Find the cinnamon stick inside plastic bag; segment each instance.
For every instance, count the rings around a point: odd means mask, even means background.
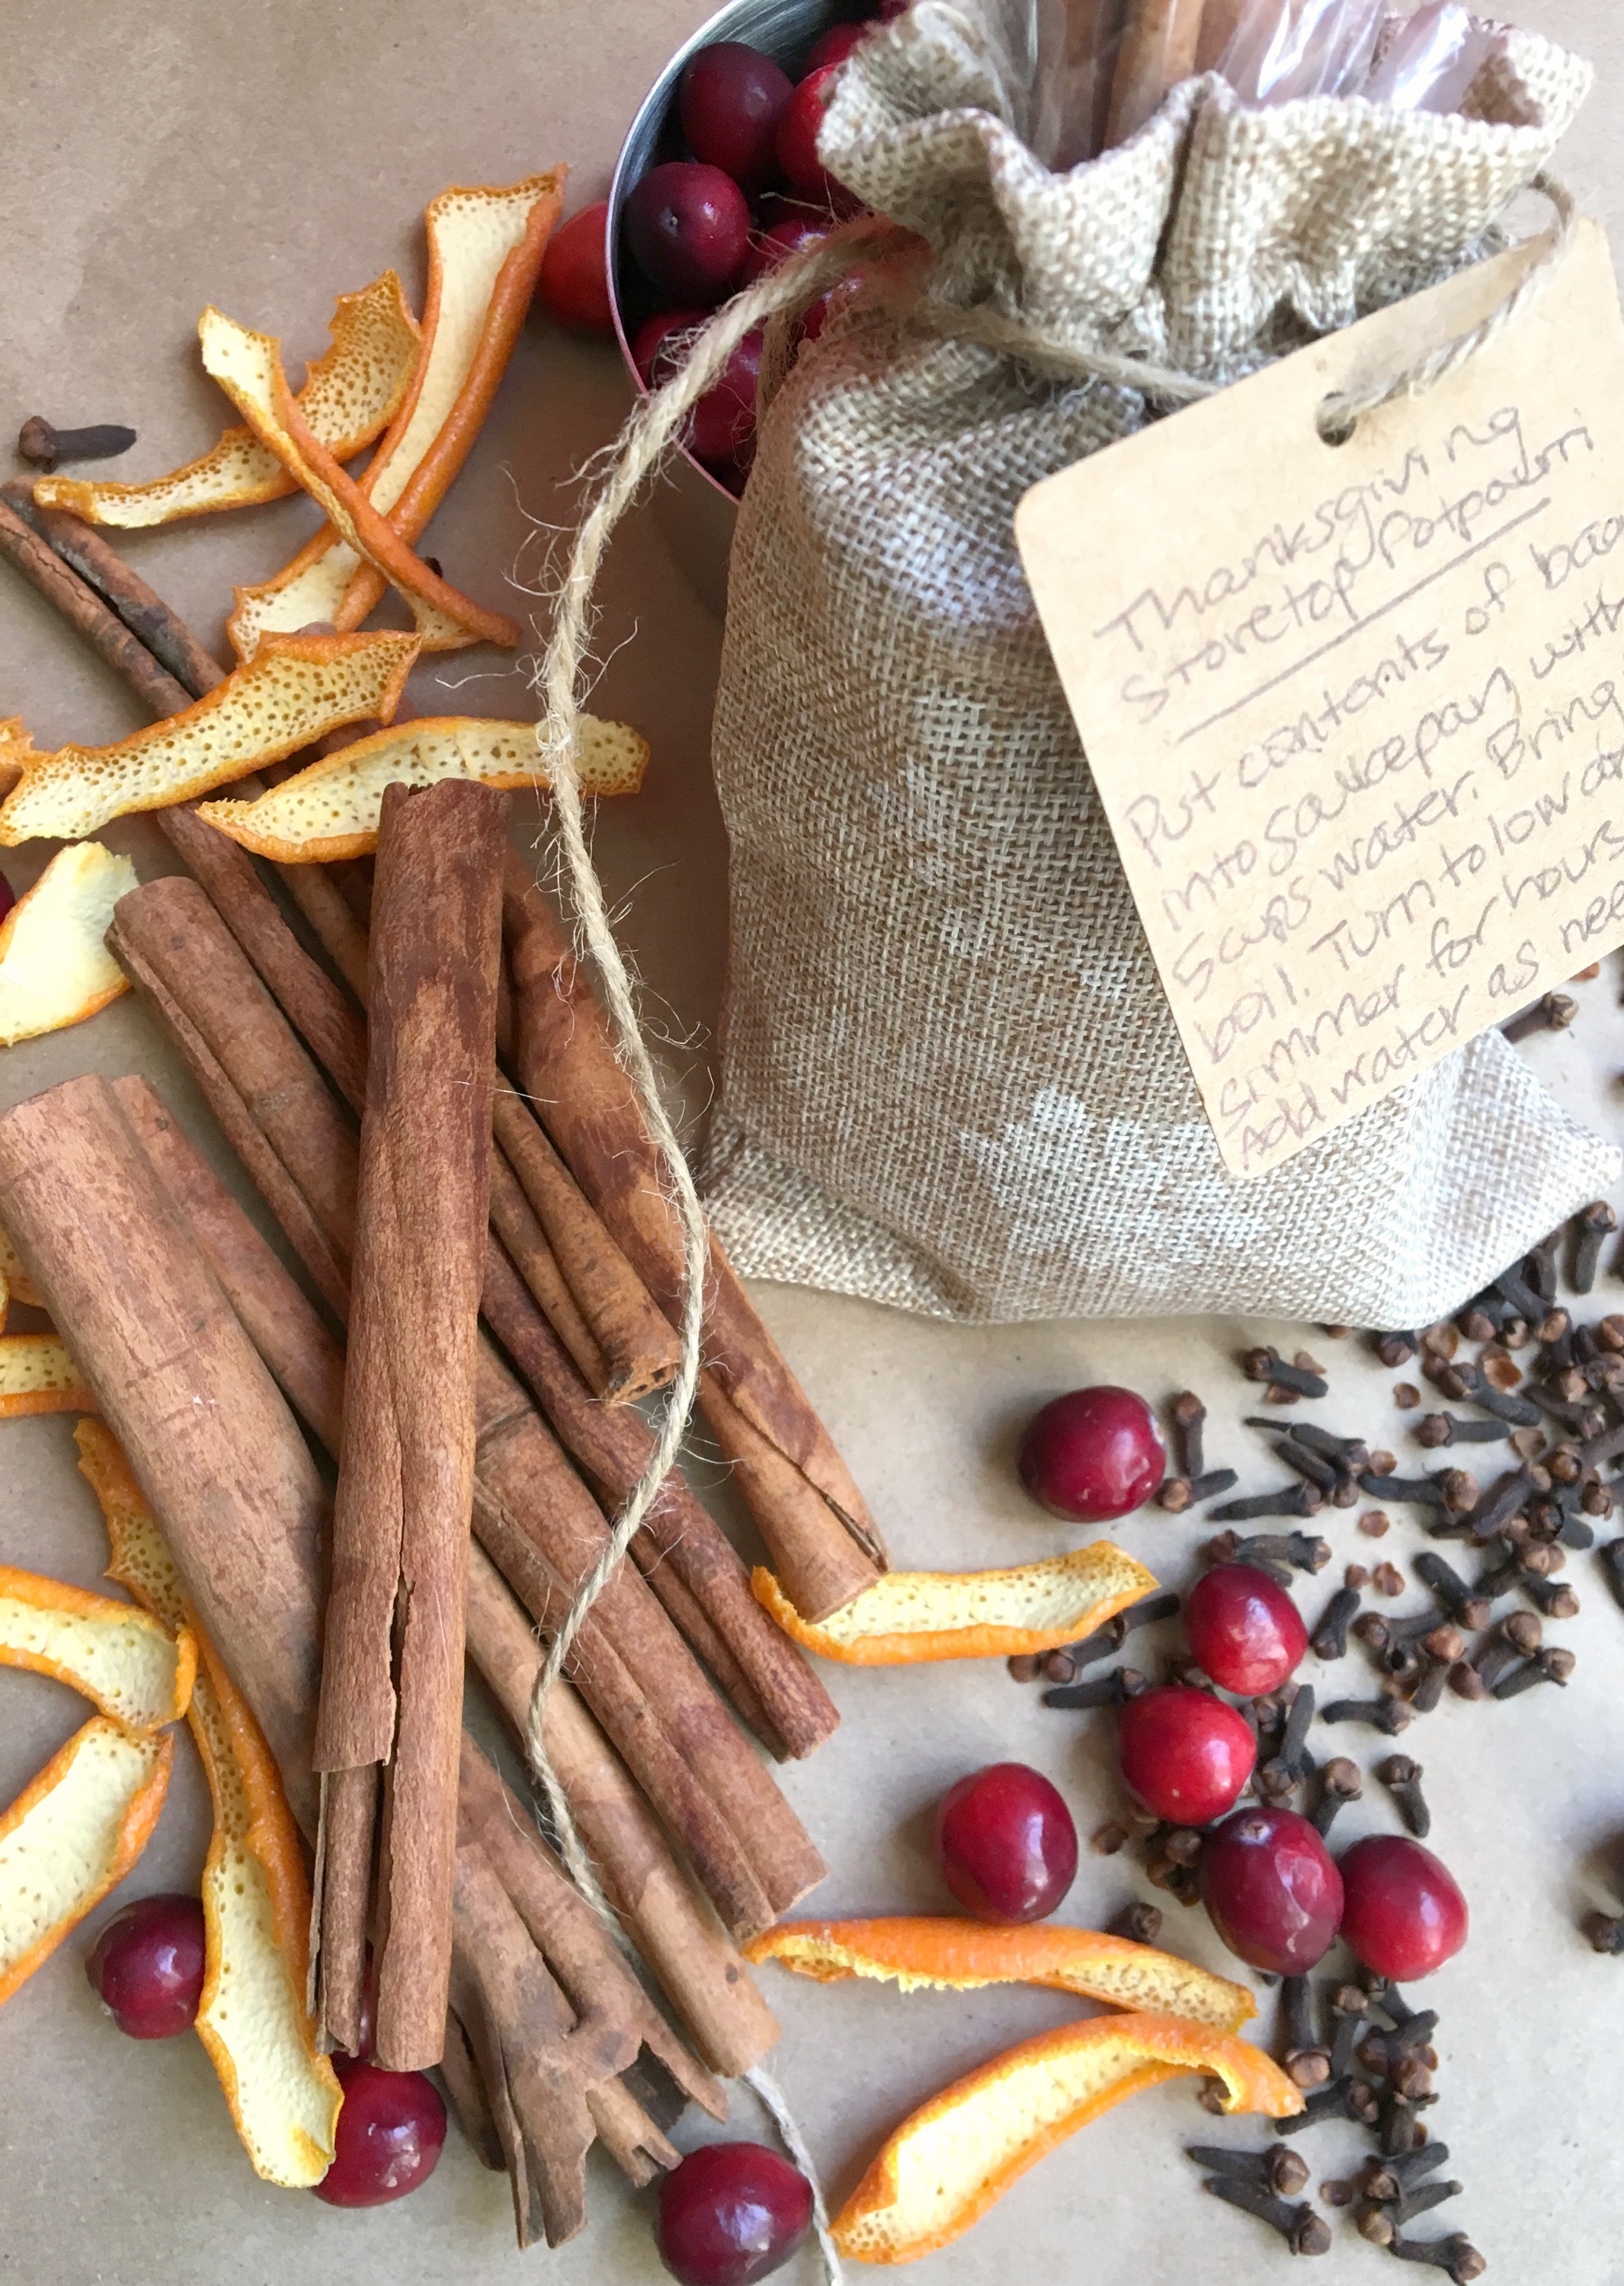
[[[1107,141],[1112,146],[1125,140],[1155,114],[1171,89],[1195,71],[1201,37],[1204,0],[1130,0],[1113,81]]]
[[[443,2046],[451,1967],[451,1900],[461,1727],[465,1564],[473,1493],[475,1360],[486,1226],[504,802],[493,790],[454,781],[413,794],[393,786],[383,796],[374,912],[367,1104],[363,1123],[343,1444],[336,1499],[316,1764],[330,1774],[385,1770],[380,1872],[376,2058],[385,2069],[421,2069],[438,2061]],[[327,2028],[343,2039],[359,2016],[359,1966],[352,1945],[321,1970]],[[327,1921],[327,1883],[353,1897],[366,1821],[358,1814],[326,1833],[321,1922]]]

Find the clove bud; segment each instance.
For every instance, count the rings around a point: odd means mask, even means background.
[[[1396,1736],[1407,1727],[1411,1719],[1411,1709],[1400,1700],[1389,1699],[1372,1700],[1346,1699],[1330,1702],[1322,1710],[1322,1719],[1328,1723],[1346,1722],[1362,1723],[1390,1736]]]
[[[1277,2144],[1257,2151],[1226,2146],[1186,2148],[1186,2156],[1209,2173],[1251,2181],[1281,2197],[1293,2197],[1306,2186],[1311,2172],[1300,2154]]]
[[[117,424],[99,424],[60,431],[42,416],[33,416],[23,422],[18,439],[18,452],[24,460],[49,473],[62,461],[84,461],[117,457],[130,449],[138,439],[134,429]]]
[[[1421,1790],[1422,1767],[1407,1755],[1392,1754],[1377,1765],[1376,1776],[1391,1792],[1407,1831],[1417,1839],[1424,1840],[1431,1832],[1431,1813]]]
[[[1308,2203],[1292,2204],[1250,2184],[1228,2176],[1216,2176],[1206,2179],[1203,2187],[1210,2194],[1263,2221],[1281,2235],[1292,2254],[1318,2255],[1328,2252],[1331,2242],[1329,2228],[1322,2217]]]

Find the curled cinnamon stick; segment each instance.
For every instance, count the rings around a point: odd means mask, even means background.
[[[362,1136],[343,1447],[334,1520],[332,1587],[327,1604],[316,1768],[336,1778],[374,1764],[387,1769],[381,1861],[375,2054],[384,2069],[418,2069],[438,2061],[444,2038],[452,1952],[451,1912],[461,1701],[463,1580],[473,1486],[475,1354],[486,1221],[503,801],[492,789],[454,781],[411,795],[400,785],[384,792],[372,946],[370,1046]],[[321,1922],[325,1943],[329,1893],[345,1913],[363,1849],[359,1820],[326,1833]],[[331,2030],[359,2007],[359,1966],[351,1948],[322,1967],[323,2014]]]
[[[183,711],[192,701],[188,693],[95,592],[62,561],[47,540],[25,522],[10,503],[0,499],[0,555],[13,564],[155,714],[165,716]]]
[[[499,1143],[492,1160],[491,1225],[502,1249],[592,1391],[603,1392],[610,1376],[604,1353],[575,1299],[541,1225]]]
[[[1157,111],[1171,89],[1195,71],[1201,40],[1204,0],[1131,0],[1114,78],[1108,140],[1113,146],[1127,139]]]

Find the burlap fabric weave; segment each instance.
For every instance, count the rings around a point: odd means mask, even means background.
[[[1144,400],[1099,381],[1058,384],[979,346],[940,339],[892,309],[840,322],[797,365],[767,415],[738,524],[713,753],[732,855],[730,973],[722,1084],[706,1172],[713,1215],[740,1270],[966,1320],[1231,1311],[1384,1327],[1425,1323],[1458,1303],[1618,1174],[1619,1155],[1565,1116],[1496,1032],[1479,1040],[1267,1177],[1242,1184],[1220,1163],[1016,558],[1011,516],[1029,485],[1143,424]],[[1403,114],[1329,99],[1249,113],[1216,77],[1188,83],[1130,144],[1064,176],[1047,172],[1012,130],[1022,102],[972,4],[919,0],[845,70],[821,140],[826,162],[874,208],[923,234],[935,255],[931,292],[1220,382],[1435,281],[1482,252],[1508,202],[1544,163],[1589,83],[1585,66],[1521,33],[1473,90],[1470,117]]]

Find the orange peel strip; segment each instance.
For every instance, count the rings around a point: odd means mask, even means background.
[[[415,788],[456,777],[501,788],[547,787],[552,783],[540,754],[536,729],[522,722],[454,718],[421,718],[341,748],[252,801],[225,800],[201,805],[201,816],[245,847],[280,863],[329,862],[364,855],[375,850],[383,790],[397,781]],[[647,742],[626,725],[581,717],[577,745],[578,770],[582,793],[603,796],[636,792],[641,787],[650,753]]]
[[[1065,2026],[1021,2044],[954,2083],[905,2120],[890,2136],[831,2228],[841,2254],[868,2263],[906,2263],[958,2238],[1030,2167],[1073,2132],[1125,2099],[1181,2072],[1210,2074],[1226,2085],[1225,2110],[1282,2117],[1302,2111],[1304,2096],[1273,2061],[1255,2047],[1174,2016],[1147,2014],[1094,2019]]]
[[[61,1339],[53,1333],[0,1334],[0,1420],[59,1412],[95,1410],[96,1399],[84,1385]]]
[[[11,1299],[28,1306],[43,1307],[42,1297],[28,1275],[8,1234],[0,1226],[0,1282],[8,1288]]]
[[[0,844],[13,846],[40,835],[76,840],[119,816],[185,801],[285,757],[339,727],[370,717],[390,721],[419,648],[416,636],[399,633],[275,638],[190,708],[108,747],[65,747],[28,763],[22,779],[0,805]]]
[[[91,840],[60,850],[0,925],[0,1046],[35,1037],[83,1021],[130,989],[129,981],[104,944],[117,900],[138,885],[132,862]]]
[[[133,1732],[116,1721],[99,1715],[81,1728],[0,1817],[0,2004],[8,1998],[134,1864],[154,1830],[167,1789],[173,1753],[172,1732]]]
[[[796,1612],[771,1573],[760,1567],[753,1573],[753,1592],[785,1632],[808,1650],[844,1664],[869,1666],[1040,1653],[1081,1639],[1156,1588],[1155,1576],[1111,1542],[1103,1541],[1060,1557],[1008,1569],[967,1573],[892,1572],[820,1623],[808,1623]]]
[[[392,269],[359,292],[338,297],[331,324],[331,347],[308,368],[298,400],[304,418],[328,451],[340,460],[351,458],[373,441],[394,417],[411,387],[420,360],[420,331]],[[91,523],[129,530],[268,501],[294,493],[297,485],[278,457],[247,428],[228,429],[201,458],[147,484],[96,483],[51,476],[36,480],[33,493],[39,506],[68,509]]]
[[[111,1548],[107,1575],[122,1583],[162,1624],[194,1629],[201,1662],[186,1716],[204,1765],[214,1809],[214,1829],[202,1880],[207,1971],[196,2022],[250,2161],[262,2179],[286,2187],[307,2187],[320,2180],[331,2161],[342,2093],[331,2065],[318,2051],[305,2001],[311,1900],[299,1836],[272,1758],[257,1722],[187,1607],[179,1576],[123,1454],[104,1423],[83,1420],[75,1430],[81,1468],[101,1504]]]
[[[35,750],[20,717],[0,720],[0,795],[7,791],[20,777],[27,761],[34,757]]]
[[[429,263],[422,352],[410,392],[360,482],[360,489],[408,545],[419,537],[464,461],[489,408],[519,332],[561,205],[565,169],[502,188],[452,186],[430,202],[425,218]],[[384,592],[382,577],[328,524],[270,582],[238,589],[227,631],[239,657],[250,658],[266,630],[292,629],[320,620],[344,631],[359,627]]]
[[[452,648],[469,639],[516,648],[519,634],[512,621],[474,603],[433,572],[411,549],[311,431],[288,390],[276,338],[244,327],[211,307],[199,322],[205,369],[221,384],[257,435],[278,456],[322,508],[339,535],[400,591],[413,612],[421,639],[429,649]]]
[[[1250,1990],[1161,1950],[1091,1930],[1045,1924],[1002,1927],[950,1917],[897,1916],[840,1921],[782,1922],[745,1946],[745,1957],[757,1965],[770,1959],[819,1983],[859,1977],[895,1983],[904,1992],[921,1989],[966,1990],[1016,1982],[1060,1990],[1134,2012],[1172,2015],[1233,2035],[1257,2013]]]
[[[46,1674],[80,1691],[106,1715],[133,1730],[151,1730],[183,1716],[190,1701],[197,1662],[195,1638],[185,1625],[176,1633],[140,1609],[49,1578],[0,1565],[0,1664]]]

